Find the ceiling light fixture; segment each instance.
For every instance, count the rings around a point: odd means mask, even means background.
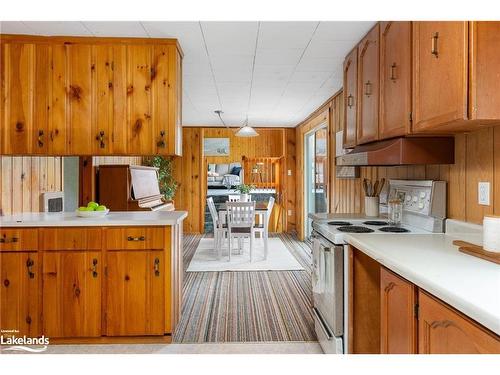
[[[256,130],[249,125],[248,124],[248,118],[247,118],[241,127],[236,131],[235,136],[242,137],[254,137],[260,135],[255,131]],[[226,128],[230,129],[230,127],[226,124],[222,118],[221,114],[225,113],[221,110],[215,110],[214,112],[219,118],[221,122]]]

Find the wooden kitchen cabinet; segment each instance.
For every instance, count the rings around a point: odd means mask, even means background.
[[[11,155],[151,155],[155,154],[172,155],[182,155],[181,107],[182,103],[182,52],[176,40],[171,39],[39,37],[31,36],[1,35],[0,42],[2,65],[0,73],[2,112],[0,130],[2,137],[0,153]]]
[[[357,91],[358,83],[357,79],[358,75],[357,60],[358,62],[358,50],[356,46],[349,54],[346,58],[343,67],[344,93],[344,121],[343,146],[344,148],[348,148],[356,146],[357,128],[357,113],[358,93]]]
[[[358,120],[357,131],[357,144],[361,144],[371,142],[378,139],[379,98],[379,34],[380,26],[378,23],[362,40],[358,47],[358,97],[357,116]]]
[[[418,300],[419,298],[419,325],[418,329],[419,353],[424,354],[468,354],[491,353],[500,354],[500,337],[489,331],[483,328],[476,323],[432,296],[419,289]]]
[[[101,312],[102,264],[100,251],[73,251],[52,251],[43,253],[43,333],[50,338],[78,337],[96,337],[101,335]]]
[[[40,283],[39,272],[40,266],[38,252],[32,252],[23,251],[15,252],[4,252],[0,250],[0,278],[1,282],[0,289],[0,330],[7,330],[5,331],[18,330],[13,334],[17,337],[25,335],[29,337],[38,337],[40,334]],[[2,333],[7,336],[10,333]]]
[[[165,331],[165,292],[164,259],[163,251],[157,250],[141,250],[123,251],[119,250],[107,252],[107,283],[106,306],[106,335],[114,336],[163,335]]]
[[[380,275],[380,307],[381,319],[380,326],[381,330],[380,345],[381,343],[380,352],[383,354],[413,354],[417,352],[417,322],[415,314],[417,305],[416,298],[416,286],[392,272],[381,266]]]
[[[379,123],[379,140],[406,135],[411,129],[411,22],[405,21],[399,22],[380,22],[380,100]]]

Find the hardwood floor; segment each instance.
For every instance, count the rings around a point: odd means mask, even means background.
[[[225,342],[312,341],[316,341],[312,312],[311,269],[311,252],[309,247],[291,234],[278,234],[280,238],[305,269],[304,271],[215,272],[190,272],[185,274],[184,283],[184,293],[181,320],[174,334],[173,341],[178,343]],[[184,241],[184,269],[188,266],[202,235],[186,235]]]

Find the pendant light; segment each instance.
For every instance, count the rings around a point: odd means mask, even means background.
[[[235,136],[240,137],[255,137],[259,135],[255,130],[254,128],[249,125],[248,124],[248,120],[247,118],[243,125],[235,134]]]

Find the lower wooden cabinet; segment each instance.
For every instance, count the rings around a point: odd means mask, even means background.
[[[40,333],[39,284],[39,258],[37,253],[27,252],[0,252],[0,272],[1,276],[0,295],[0,330],[5,331],[13,331],[14,335],[18,337],[25,335],[31,337],[37,337]],[[7,336],[11,333],[7,332],[2,334]]]
[[[107,256],[107,281],[106,316],[106,335],[111,336],[158,335],[163,335],[165,331],[164,306],[165,302],[164,263],[163,251],[144,250],[136,251],[108,251]]]
[[[468,354],[491,353],[500,354],[500,338],[496,335],[486,330],[465,316],[420,289],[418,294],[419,302],[419,334],[418,338],[419,346],[419,353],[426,354]]]
[[[101,336],[101,306],[102,274],[101,251],[70,251],[48,251],[43,253],[43,333],[50,338],[73,337],[94,337]]]
[[[380,276],[381,318],[381,326],[380,351],[384,354],[412,354],[417,352],[417,343],[416,296],[416,286],[383,267],[381,267]]]

